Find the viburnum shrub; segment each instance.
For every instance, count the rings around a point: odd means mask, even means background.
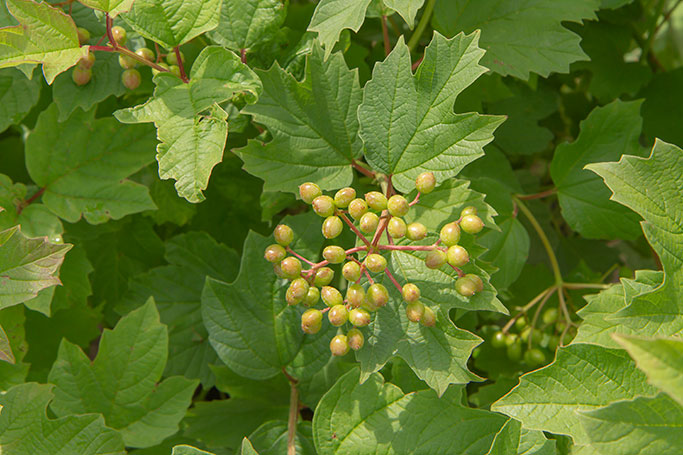
[[[0,454],[5,455],[494,455],[680,455],[683,448],[683,0],[0,0]]]

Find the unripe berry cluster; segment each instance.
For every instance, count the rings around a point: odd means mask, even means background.
[[[409,321],[431,327],[436,326],[437,316],[433,309],[422,304],[420,288],[413,283],[399,284],[389,269],[386,258],[382,253],[398,250],[426,252],[425,265],[433,270],[448,265],[457,271],[459,277],[453,285],[458,293],[468,297],[482,291],[484,286],[480,276],[464,273],[459,269],[470,261],[468,251],[459,244],[461,233],[476,234],[485,226],[474,207],[465,207],[457,220],[448,223],[441,228],[438,241],[432,245],[397,245],[393,242],[404,238],[410,241],[423,240],[427,235],[427,228],[420,222],[407,224],[404,218],[422,194],[430,193],[437,186],[433,173],[425,172],[416,179],[417,196],[411,203],[403,195],[395,194],[389,184],[386,192],[370,191],[359,198],[352,187],[342,188],[333,196],[325,195],[317,185],[309,181],[299,186],[300,197],[318,215],[323,218],[321,233],[327,239],[335,239],[341,235],[346,225],[360,240],[363,245],[348,249],[335,245],[326,246],[322,252],[323,260],[317,263],[307,260],[290,248],[295,235],[290,227],[282,224],[277,226],[273,233],[276,243],[266,247],[264,258],[273,264],[274,271],[279,277],[290,280],[285,299],[291,305],[301,304],[307,307],[301,318],[301,328],[306,333],[315,335],[321,328],[327,312],[327,322],[336,327],[351,327],[344,333],[338,334],[331,340],[330,349],[333,355],[345,355],[350,349],[357,350],[364,345],[364,335],[360,329],[372,323],[374,313],[389,302],[389,293],[385,286],[373,279],[372,274],[385,274],[401,294],[405,304],[405,312]],[[336,272],[329,265],[342,264],[341,273],[345,281],[339,289],[331,285]],[[381,244],[380,240],[385,233],[389,244]],[[323,309],[316,308],[320,300],[326,305]],[[311,268],[303,269],[302,260]]]

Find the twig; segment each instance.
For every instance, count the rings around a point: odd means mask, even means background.
[[[317,264],[313,262],[300,255],[288,246],[287,245],[286,251],[303,261],[312,266],[314,266]]]
[[[361,173],[366,176],[374,179],[376,175],[376,173],[360,165],[356,160],[352,160],[351,165],[357,170]]]
[[[376,247],[380,250],[386,250],[407,251],[431,251],[437,248],[433,245],[379,245]]]
[[[189,81],[186,74],[178,45],[173,49],[174,51],[176,56],[177,62],[179,68],[181,80],[186,83],[190,82]]]
[[[288,421],[287,455],[296,455],[296,447],[295,442],[297,422],[299,415],[299,397],[298,390],[296,386],[298,382],[297,380],[287,373],[286,369],[283,366],[282,371],[287,378],[290,384],[290,399]]]
[[[409,204],[411,207],[418,203],[420,199],[421,194],[422,193],[418,192],[415,198]]]
[[[555,291],[559,291],[558,294],[562,291],[556,286],[552,286],[547,294],[543,298],[538,307],[534,315],[534,317],[530,327],[532,331],[535,328],[539,315],[542,309],[552,295]]]
[[[518,199],[525,200],[530,200],[543,198],[557,193],[557,188],[554,187],[550,189],[545,191],[534,194],[528,195],[521,195],[519,194],[515,195]]]
[[[339,213],[339,215],[346,223],[355,234],[369,247],[371,247],[371,243],[370,242],[355,226],[343,213]]]
[[[387,21],[386,16],[382,15],[381,18],[381,26],[382,30],[385,55],[388,56],[391,51],[391,45],[389,39],[388,31],[387,26]]]
[[[683,0],[678,0],[664,15],[663,19],[662,20],[656,27],[654,32],[655,34],[656,35],[660,28],[669,20],[673,13],[677,8],[679,6],[683,3]]]
[[[44,187],[42,188],[41,188],[34,194],[29,198],[22,203],[18,205],[17,210],[17,215],[20,215],[24,209],[38,199],[45,192],[46,188]]]
[[[502,332],[506,333],[518,318],[526,314],[529,309],[530,309],[548,293],[554,286],[544,289],[540,294],[535,297],[526,305],[513,317],[509,320],[507,324],[502,328]]]
[[[247,52],[245,48],[241,48],[243,49],[240,49],[240,58],[242,63],[245,64],[247,63]]]
[[[388,267],[384,269],[385,273],[400,293],[401,291],[402,293],[402,288],[398,282],[390,271]]]

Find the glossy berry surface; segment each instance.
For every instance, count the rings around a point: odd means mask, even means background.
[[[127,34],[126,30],[122,27],[118,26],[115,26],[111,28],[111,32],[112,36],[117,44],[121,45],[125,45],[125,44],[127,40]]]
[[[312,203],[314,199],[322,195],[322,191],[317,184],[311,182],[307,182],[299,185],[299,193],[300,197],[305,203],[310,204]]]
[[[328,319],[332,326],[338,327],[344,325],[348,320],[348,311],[344,305],[340,304],[332,306],[328,312]]]
[[[154,53],[151,49],[143,47],[136,50],[135,53],[139,56],[148,61],[154,61],[155,57]]]
[[[364,262],[365,265],[368,270],[374,273],[378,273],[382,272],[386,269],[387,265],[387,261],[382,255],[376,254],[369,254],[366,258]]]
[[[344,304],[343,303],[343,298],[340,292],[336,288],[329,286],[323,286],[321,289],[320,294],[323,301],[327,306],[332,307]]]
[[[473,215],[476,216],[478,212],[477,211],[476,207],[472,206],[467,206],[461,210],[460,217],[462,218],[469,215]]]
[[[343,222],[339,217],[335,216],[329,216],[324,220],[322,227],[322,233],[325,238],[329,239],[333,239],[337,237],[342,233],[343,229]]]
[[[414,241],[421,240],[425,238],[427,234],[427,228],[423,224],[418,222],[414,222],[407,225],[406,232],[406,236],[409,240]]]
[[[323,267],[318,269],[315,275],[314,281],[314,285],[318,287],[326,286],[330,284],[334,277],[334,272],[331,268],[327,267]]]
[[[80,46],[81,45],[83,45],[87,44],[90,39],[91,36],[88,30],[84,28],[78,26],[77,30],[77,34]]]
[[[426,327],[434,327],[436,324],[436,315],[430,307],[426,306],[424,308],[424,312],[420,321],[421,324]]]
[[[279,224],[274,230],[273,234],[275,239],[277,243],[285,247],[289,245],[294,239],[294,235],[293,230],[288,226],[283,224]]]
[[[286,299],[287,303],[291,305],[295,305],[301,303],[306,296],[310,287],[307,281],[303,278],[298,278],[293,280],[287,290],[286,295]]]
[[[387,208],[390,214],[395,217],[401,217],[405,216],[408,212],[410,207],[408,201],[403,196],[399,195],[392,195],[387,202]]]
[[[370,212],[366,212],[360,219],[359,223],[359,227],[362,232],[367,234],[374,233],[379,223],[379,218],[377,214]]]
[[[454,245],[458,243],[460,239],[461,235],[460,229],[459,225],[455,222],[451,222],[443,226],[440,231],[440,239],[443,244],[449,247]]]
[[[338,264],[343,262],[346,258],[346,254],[344,249],[335,245],[331,245],[324,248],[322,255],[327,261],[332,264]]]
[[[500,331],[497,331],[493,336],[491,340],[491,345],[495,348],[501,348],[506,346],[506,337],[504,333]]]
[[[350,348],[347,337],[345,335],[339,334],[332,338],[330,342],[330,350],[333,356],[342,356],[348,353]]]
[[[284,276],[288,279],[294,280],[300,276],[302,268],[301,262],[297,258],[291,257],[287,257],[280,262],[280,267]]]
[[[524,360],[528,365],[533,367],[538,366],[544,364],[546,360],[545,355],[541,350],[537,348],[533,348],[524,353]]]
[[[416,301],[420,299],[421,294],[420,290],[418,286],[412,283],[408,283],[402,286],[402,297],[405,301],[410,303]]]
[[[366,293],[367,298],[370,302],[374,306],[379,308],[384,306],[388,303],[389,297],[388,291],[383,285],[378,283],[373,283],[368,289]]]
[[[478,275],[472,274],[466,274],[465,277],[469,279],[475,284],[476,292],[480,292],[484,290],[484,285],[482,280]]]
[[[320,298],[320,293],[319,289],[313,286],[309,286],[309,289],[307,293],[302,302],[304,306],[315,306],[319,302]]]
[[[359,220],[364,214],[368,212],[368,206],[366,201],[360,198],[356,198],[349,203],[348,209],[349,213],[355,220]]]
[[[302,314],[301,321],[301,327],[302,331],[308,334],[314,334],[318,332],[322,327],[322,323],[323,315],[321,311],[316,309],[308,309]]]
[[[130,90],[134,90],[140,86],[141,80],[141,76],[138,70],[134,69],[128,69],[123,72],[121,78],[123,84],[126,88]]]
[[[464,247],[458,245],[454,245],[449,247],[447,251],[447,262],[451,265],[455,267],[461,267],[465,265],[469,262],[469,255],[467,251]]]
[[[436,185],[436,179],[433,173],[429,172],[424,172],[417,177],[415,184],[417,191],[423,194],[427,194],[431,193],[434,189]]]
[[[73,68],[72,75],[72,79],[74,83],[78,86],[82,86],[88,84],[92,77],[92,70],[83,68],[77,65]]]
[[[86,55],[87,56],[81,58],[78,63],[78,66],[84,69],[90,69],[94,64],[96,60],[94,53],[90,52]]]
[[[137,63],[137,61],[131,57],[130,56],[121,54],[120,56],[119,54],[118,61],[120,66],[125,69],[131,69],[136,67]]]
[[[387,234],[394,239],[399,239],[405,236],[407,231],[407,226],[403,219],[397,217],[393,217],[388,221],[387,228]]]
[[[322,195],[315,198],[312,202],[312,207],[314,212],[318,215],[325,218],[333,215],[336,209],[334,201],[332,198],[326,195]]]
[[[363,347],[364,343],[364,336],[361,331],[355,328],[349,330],[347,334],[347,338],[349,346],[352,350],[357,351]]]
[[[446,262],[446,253],[440,250],[436,249],[435,250],[429,251],[425,259],[425,264],[427,268],[433,269],[437,269],[443,266]]]
[[[455,288],[460,295],[470,297],[468,296],[472,296],[477,293],[477,288],[475,283],[470,279],[466,277],[462,277],[457,280],[456,279]]]
[[[406,305],[406,315],[408,319],[412,322],[420,322],[425,312],[425,306],[421,302],[417,301],[418,302],[413,302]]]
[[[342,274],[346,280],[351,282],[355,282],[359,280],[361,275],[361,268],[359,264],[350,260],[349,262],[345,263],[342,269]]]
[[[384,211],[387,207],[387,199],[385,195],[377,191],[373,191],[365,194],[365,199],[367,203],[370,208],[376,211]]]
[[[461,219],[460,224],[461,229],[465,232],[469,234],[475,234],[479,233],[483,229],[484,225],[483,221],[479,217],[475,215],[466,215]]]
[[[371,315],[367,310],[360,308],[353,308],[349,313],[349,322],[353,325],[357,327],[364,327],[370,324],[371,320]]]
[[[269,262],[274,263],[282,261],[286,256],[286,252],[285,248],[278,244],[272,244],[266,248],[264,254],[264,258]]]
[[[360,307],[363,303],[366,295],[364,288],[359,284],[352,284],[347,288],[346,295],[346,300],[352,307],[356,308]]]
[[[347,208],[352,200],[356,197],[356,191],[350,187],[340,189],[335,195],[334,198],[335,205],[340,208]]]

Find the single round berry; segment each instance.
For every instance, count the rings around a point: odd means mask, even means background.
[[[508,359],[515,362],[519,361],[522,357],[522,342],[518,340],[512,344],[507,346],[506,352]]]
[[[508,346],[509,346],[517,342],[519,338],[518,335],[511,333],[507,333],[505,336],[505,345]]]
[[[126,43],[127,39],[127,35],[126,31],[123,27],[117,26],[115,26],[111,28],[111,33],[116,43],[120,45],[124,45]]]
[[[364,343],[364,337],[361,331],[356,328],[351,328],[347,334],[347,338],[349,346],[352,350],[357,351],[363,347]]]
[[[467,215],[462,218],[460,222],[460,226],[465,233],[472,234],[477,234],[483,229],[484,225],[483,221],[479,217],[475,215]]]
[[[454,245],[449,247],[447,251],[447,262],[451,265],[455,267],[461,267],[465,265],[469,262],[469,255],[467,251],[464,247],[458,245]]]
[[[461,235],[460,228],[456,222],[450,222],[442,227],[440,234],[440,239],[442,243],[449,247],[454,245],[458,243]]]
[[[322,191],[317,184],[311,182],[307,182],[299,185],[299,193],[302,200],[307,204],[311,204],[314,199],[322,195]]]
[[[477,211],[476,207],[472,206],[468,206],[461,210],[460,217],[462,218],[469,215],[472,215],[476,216],[477,215]]]
[[[170,71],[170,67],[166,64],[162,62],[158,62],[157,65],[167,70],[168,71]],[[157,68],[152,68],[152,70],[151,71],[154,76],[160,72],[162,71],[155,69]]]
[[[532,367],[538,366],[544,364],[546,360],[545,355],[539,348],[534,348],[527,351],[524,355],[524,359],[527,364]]]
[[[491,345],[495,348],[501,348],[505,346],[506,346],[506,337],[504,333],[500,331],[497,331],[493,336],[491,340]]]
[[[280,266],[283,274],[285,278],[292,280],[299,278],[302,269],[301,262],[297,258],[291,257],[287,257],[280,262]]]
[[[555,325],[555,331],[559,333],[563,333],[566,327],[566,324],[564,320],[560,321],[558,321]]]
[[[348,320],[348,309],[342,304],[332,306],[328,312],[328,317],[329,321],[333,326],[338,327],[344,325]]]
[[[520,331],[524,330],[528,324],[528,322],[526,316],[520,316],[515,322],[515,328]]]
[[[155,57],[154,53],[151,49],[143,47],[136,50],[135,53],[139,56],[148,61],[154,61]]]
[[[322,195],[315,198],[312,202],[312,207],[315,213],[322,217],[328,217],[333,215],[336,209],[334,201],[332,198],[326,195]]]
[[[178,65],[178,60],[175,51],[174,51],[167,53],[166,60],[169,65]],[[185,59],[184,55],[182,51],[179,51],[182,63],[185,63]]]
[[[286,252],[285,248],[278,244],[272,244],[266,248],[264,254],[264,258],[269,262],[274,263],[278,263],[283,260],[286,256]]]
[[[438,269],[446,263],[446,253],[438,249],[434,249],[436,250],[429,251],[425,259],[425,264],[427,268],[434,269]]]
[[[551,324],[555,323],[558,319],[559,314],[557,309],[555,308],[548,308],[543,312],[542,319],[545,324]],[[561,329],[564,330],[564,328]]]
[[[342,233],[343,229],[343,222],[339,217],[335,216],[329,216],[324,220],[322,227],[322,233],[324,237],[328,239],[332,239],[338,237]]]
[[[395,217],[401,217],[405,216],[408,212],[410,207],[408,201],[403,196],[399,195],[392,195],[387,202],[387,208],[390,214]]]
[[[384,211],[387,207],[387,199],[384,194],[376,191],[373,191],[365,194],[365,199],[369,207],[374,210],[379,211]]]
[[[356,192],[353,188],[347,187],[341,189],[336,193],[334,197],[334,201],[337,207],[342,208],[347,208],[352,200],[356,197]]]
[[[87,44],[90,39],[90,34],[88,30],[84,28],[78,26],[77,30],[77,34],[80,46],[81,45]]]
[[[286,295],[286,300],[289,305],[295,305],[301,303],[306,296],[310,287],[307,281],[303,278],[298,278],[293,280],[287,290]]]
[[[320,298],[320,293],[319,289],[313,286],[309,286],[309,290],[304,298],[302,303],[306,306],[313,306],[317,304]]]
[[[426,194],[431,193],[434,189],[436,185],[436,179],[433,173],[429,172],[424,172],[419,175],[416,179],[416,183],[415,183],[417,191],[421,193]]]
[[[342,274],[347,281],[351,282],[355,282],[359,280],[361,275],[361,268],[359,264],[355,262],[351,261],[344,264],[342,268]]]
[[[425,238],[427,234],[427,230],[423,223],[416,222],[408,224],[406,231],[406,236],[409,240],[414,241],[421,240]]]
[[[346,256],[345,250],[341,247],[335,245],[331,245],[324,248],[322,255],[329,263],[333,264],[337,264],[341,263],[345,260]]]
[[[308,334],[314,334],[318,332],[321,328],[322,324],[323,314],[320,310],[314,309],[308,309],[302,314],[301,319],[301,325],[302,331]]]
[[[347,337],[345,335],[339,334],[332,338],[330,345],[330,350],[333,356],[342,356],[346,355],[349,351],[349,345]]]
[[[365,259],[364,264],[368,270],[374,273],[381,273],[386,269],[387,263],[386,259],[382,256],[378,254],[373,253],[368,255]]]
[[[92,70],[83,68],[77,65],[73,70],[72,75],[72,79],[74,83],[78,86],[82,86],[88,84],[92,77]]]
[[[421,293],[419,288],[416,284],[408,283],[402,287],[402,297],[405,301],[410,303],[415,302],[420,299]]]
[[[412,322],[420,322],[424,314],[425,310],[425,306],[421,302],[418,301],[410,303],[406,306],[406,314],[408,319]]]
[[[128,69],[123,72],[121,78],[123,85],[130,90],[133,90],[139,87],[141,82],[141,76],[138,70],[134,69]]]
[[[392,217],[389,221],[387,225],[387,232],[392,238],[397,239],[404,237],[406,235],[407,229],[406,222],[405,224],[404,220],[398,217]]]
[[[465,277],[468,278],[473,281],[476,287],[476,292],[482,292],[484,288],[484,286],[483,282],[479,276],[474,274],[469,273],[471,274],[466,274]]]
[[[378,283],[373,283],[368,289],[366,294],[367,298],[371,304],[378,308],[384,306],[388,303],[389,297],[388,291],[383,285]]]
[[[429,307],[425,306],[424,308],[424,312],[420,321],[421,324],[426,327],[434,327],[436,324],[436,315],[433,310]]]
[[[361,308],[353,308],[349,313],[349,322],[353,325],[357,327],[363,327],[368,325],[371,321],[371,317],[370,313],[366,310]]]
[[[328,267],[321,267],[316,273],[314,280],[314,285],[320,287],[329,285],[333,279],[334,275],[334,271]]]
[[[348,208],[349,213],[355,220],[359,220],[364,214],[368,212],[368,206],[365,200],[359,198],[355,198],[349,203]]]
[[[90,52],[86,55],[87,56],[81,58],[78,63],[78,66],[84,69],[90,69],[94,64],[96,59],[94,53]]]
[[[366,212],[360,219],[359,224],[360,230],[364,233],[369,234],[375,232],[379,223],[379,218],[377,214],[370,212]]]
[[[332,307],[344,304],[343,303],[343,298],[340,292],[335,288],[331,286],[323,286],[321,290],[321,297],[323,301],[327,306]]]
[[[464,276],[457,279],[455,283],[455,288],[458,293],[463,296],[467,297],[472,296],[477,292],[476,285],[470,278]]]
[[[521,331],[520,336],[523,342],[528,342],[529,338],[531,338],[532,343],[537,345],[541,343],[543,337],[542,333],[538,330],[530,327],[526,327]]]
[[[181,77],[181,74],[179,66],[175,65],[169,65],[169,72],[179,78]]]
[[[279,224],[274,230],[273,234],[275,239],[277,243],[285,247],[289,245],[293,241],[294,235],[293,230],[288,226],[283,224]]]
[[[346,296],[346,300],[353,308],[357,308],[361,306],[364,302],[366,294],[364,288],[359,284],[351,284],[347,289]]]

